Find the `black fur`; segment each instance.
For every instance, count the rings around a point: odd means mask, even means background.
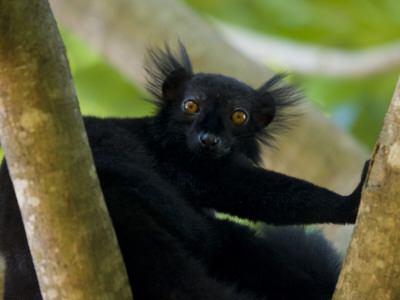
[[[354,223],[360,198],[361,183],[350,196],[342,196],[304,181],[256,167],[260,160],[258,141],[270,143],[274,126],[291,113],[286,113],[296,102],[295,94],[276,77],[256,90],[235,79],[215,74],[194,74],[184,47],[180,45],[180,56],[174,56],[169,48],[151,51],[147,69],[151,77],[149,88],[158,107],[155,117],[127,119],[85,117],[85,123],[102,188],[126,265],[135,299],[329,299],[333,292],[342,260],[324,238],[317,232],[306,233],[302,228],[290,227],[265,228],[257,234],[253,230],[226,220],[218,220],[207,210],[212,209],[271,224],[288,225],[332,222],[337,223]],[[4,160],[0,172],[0,250],[6,259],[5,299],[41,299],[40,293],[12,184]],[[237,110],[247,113],[247,119],[241,124],[234,123],[231,116]],[[198,106],[198,111],[191,114],[183,112],[186,100],[194,101]]]

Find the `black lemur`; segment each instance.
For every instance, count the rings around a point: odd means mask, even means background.
[[[292,225],[331,222],[341,224],[355,222],[363,180],[350,196],[342,196],[307,182],[258,167],[260,160],[259,142],[270,142],[275,124],[284,123],[285,109],[296,104],[291,89],[283,85],[279,76],[273,78],[256,90],[233,78],[215,74],[193,73],[187,53],[182,45],[177,56],[169,48],[152,50],[147,70],[150,75],[149,88],[159,109],[155,116],[142,118],[105,118],[85,117],[85,124],[102,188],[128,272],[135,299],[330,299],[336,283],[341,263],[340,257],[319,232],[305,232],[295,227],[269,227],[260,234],[230,221],[217,219],[210,213],[211,209],[274,225]],[[0,250],[6,261],[5,288],[5,299],[41,299],[40,292],[16,199],[5,160],[0,169]]]

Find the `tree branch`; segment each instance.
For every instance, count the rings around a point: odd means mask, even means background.
[[[132,299],[131,293],[123,261],[119,251],[116,238],[108,215],[91,155],[63,45],[49,6],[46,0],[5,0],[0,2],[0,136],[21,211],[42,294],[44,299]]]
[[[350,245],[340,277],[334,299],[351,299],[355,300],[374,299],[398,299],[400,292],[400,241],[398,229],[400,228],[400,189],[399,185],[400,179],[400,79],[384,121],[383,127],[374,150],[368,178],[365,185],[356,225]]]
[[[227,38],[229,42],[242,52],[255,60],[274,64],[293,71],[306,74],[319,74],[327,76],[346,77],[352,77],[365,76],[389,70],[397,70],[400,66],[400,41],[397,41],[383,45],[360,50],[346,50],[324,47],[266,36],[245,29],[219,22],[215,22],[218,27],[224,34]]]

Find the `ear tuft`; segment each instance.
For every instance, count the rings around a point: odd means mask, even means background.
[[[181,42],[179,42],[179,51],[178,55],[173,53],[167,44],[165,44],[164,49],[158,48],[148,49],[148,56],[146,60],[145,69],[148,75],[147,80],[147,84],[146,86],[148,90],[154,97],[153,102],[160,104],[165,99],[170,100],[175,98],[177,90],[182,82],[193,75],[192,68],[188,55],[185,48]]]

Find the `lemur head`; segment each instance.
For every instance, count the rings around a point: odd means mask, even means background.
[[[183,143],[195,154],[217,158],[236,153],[245,155],[256,163],[259,162],[259,141],[269,145],[274,138],[274,123],[281,127],[285,116],[290,115],[284,110],[294,105],[299,101],[296,92],[289,86],[282,84],[282,74],[274,77],[259,88],[255,89],[240,81],[233,78],[217,74],[193,73],[189,58],[184,46],[180,43],[180,50],[176,57],[166,45],[165,50],[158,49],[149,51],[150,62],[146,69],[150,77],[148,84],[148,89],[155,97],[155,101],[159,109],[157,116],[160,122],[164,125],[166,142]]]

